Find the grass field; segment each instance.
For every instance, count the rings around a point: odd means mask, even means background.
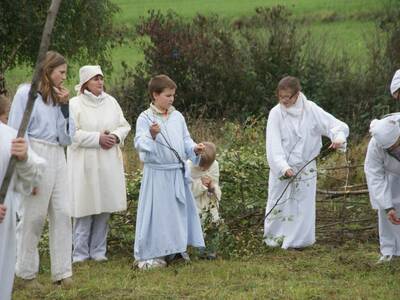
[[[281,1],[273,0],[149,0],[113,0],[122,10],[115,17],[116,24],[124,24],[130,27],[136,23],[141,16],[146,16],[149,9],[165,11],[171,9],[184,16],[190,18],[198,13],[205,14],[215,13],[230,19],[235,19],[252,14],[256,7],[263,6],[285,5],[293,11],[294,15],[299,21],[300,27],[305,31],[310,31],[315,43],[325,43],[328,50],[334,55],[345,53],[349,54],[356,65],[361,65],[367,57],[367,49],[364,38],[375,34],[375,16],[384,9],[385,1],[367,0],[355,0],[351,1],[341,0],[334,1],[324,0],[285,0]],[[143,59],[143,55],[135,42],[129,42],[128,44],[112,50],[113,72],[109,74],[107,84],[112,85],[120,79],[122,69],[121,62],[124,61],[128,66],[133,67]],[[8,87],[12,95],[20,82],[31,81],[31,68],[20,66],[5,73]],[[72,90],[78,79],[78,65],[72,67],[69,73],[69,79],[66,86]]]
[[[397,299],[400,291],[398,283],[400,267],[400,260],[388,265],[376,265],[377,256],[376,245],[364,244],[350,244],[337,248],[317,245],[310,249],[302,251],[285,251],[278,249],[265,249],[265,253],[259,256],[228,260],[219,259],[215,262],[194,260],[190,265],[177,264],[161,270],[140,271],[131,267],[133,262],[128,255],[110,256],[110,260],[104,263],[86,262],[74,266],[74,278],[75,286],[69,290],[65,290],[52,284],[50,280],[48,259],[44,259],[44,265],[38,277],[44,288],[38,290],[29,290],[18,288],[20,281],[16,281],[17,289],[14,293],[14,298],[19,300],[46,299],[242,299]]]
[[[241,16],[245,16],[252,13],[256,7],[265,6],[269,7],[277,5],[283,5],[291,9],[296,16],[317,19],[323,19],[333,14],[337,14],[344,18],[367,16],[382,9],[384,1],[368,0],[338,0],[334,1],[326,0],[283,0],[279,1],[275,0],[180,0],[113,0],[121,8],[121,12],[116,18],[117,23],[133,24],[150,9],[157,9],[164,11],[171,9],[184,16],[192,17],[198,13],[204,14],[215,13],[228,18],[237,18]]]

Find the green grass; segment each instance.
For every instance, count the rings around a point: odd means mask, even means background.
[[[271,0],[178,0],[114,0],[113,2],[120,6],[121,11],[115,19],[117,23],[130,24],[134,24],[142,16],[147,14],[147,11],[152,9],[164,11],[171,9],[175,11],[179,14],[190,18],[198,13],[205,14],[215,13],[225,17],[234,18],[251,14],[256,7],[265,6],[269,7],[277,5],[283,5],[291,9],[296,16],[307,17],[325,16],[334,13],[347,17],[362,16],[382,9],[384,1],[368,0],[338,0],[334,1],[328,0],[285,0],[283,1]]]
[[[14,293],[14,299],[155,299],[299,299],[396,299],[399,293],[398,276],[400,269],[400,260],[388,265],[376,265],[377,251],[375,244],[350,244],[338,248],[317,245],[310,249],[302,251],[285,251],[278,249],[265,249],[264,254],[257,256],[229,260],[219,259],[215,262],[194,260],[190,265],[174,265],[164,269],[144,271],[131,268],[133,261],[127,256],[111,256],[109,261],[104,263],[90,262],[74,265],[74,278],[75,286],[69,290],[64,290],[50,283],[48,260],[44,260],[44,266],[39,276],[39,281],[44,285],[43,289],[34,291],[19,288]]]

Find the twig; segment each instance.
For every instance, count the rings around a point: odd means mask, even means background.
[[[368,194],[368,189],[365,189],[353,191],[350,190],[340,191],[327,190],[317,189],[317,193],[321,194],[334,195],[355,195]]]

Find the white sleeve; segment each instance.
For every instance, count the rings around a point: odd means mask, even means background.
[[[150,126],[151,124],[149,120],[147,120],[146,115],[145,117],[146,112],[143,112],[138,118],[136,122],[136,131],[134,141],[134,147],[140,152],[154,152],[156,149],[155,145],[156,141],[152,138],[150,131]],[[156,140],[159,139],[160,134],[158,134],[157,133]]]
[[[312,108],[315,117],[319,126],[322,135],[328,137],[331,141],[336,140],[340,140],[346,142],[347,138],[349,134],[349,128],[347,124],[339,120],[329,113],[325,111],[320,107],[316,104],[310,101],[308,101]]]
[[[117,128],[111,132],[111,134],[115,134],[118,138],[121,146],[125,145],[124,144],[124,141],[131,129],[131,127],[125,118],[123,114],[123,112],[120,106],[117,101],[113,98],[112,98],[115,104],[119,117],[119,123]]]
[[[279,116],[277,111],[273,109],[269,114],[267,123],[266,136],[266,146],[267,158],[269,166],[272,172],[275,176],[279,177],[283,176],[290,167],[287,161],[284,149],[283,150],[282,143],[281,132],[279,124]]]
[[[75,129],[74,135],[72,139],[72,147],[75,148],[79,147],[86,148],[100,148],[99,140],[100,138],[100,132],[94,131],[86,131],[81,129],[80,119],[80,115],[79,106],[75,104],[75,99],[71,99],[70,106],[70,112],[71,116],[74,121],[74,125]]]
[[[28,155],[28,159],[23,162],[17,161],[15,168],[16,172],[16,190],[22,194],[29,195],[34,187],[37,187],[40,181],[46,165],[46,161],[35,153],[34,151],[29,148]]]
[[[376,209],[386,209],[392,207],[393,205],[391,197],[389,182],[387,177],[388,175],[384,168],[384,150],[378,147],[372,138],[369,143],[366,157],[364,167],[365,172],[368,186],[369,194],[372,206]]]

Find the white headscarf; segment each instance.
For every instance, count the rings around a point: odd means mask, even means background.
[[[399,89],[400,89],[400,69],[396,71],[394,75],[390,86],[390,90],[392,95]]]
[[[376,141],[382,148],[387,149],[394,145],[397,141],[400,136],[400,127],[397,121],[390,118],[385,118],[380,120],[375,119],[371,122],[370,127],[370,134],[374,137]]]
[[[104,76],[101,69],[99,65],[87,65],[82,67],[81,67],[79,71],[80,82],[75,87],[75,91],[79,94],[77,95],[81,94],[81,90],[80,92],[82,85],[83,85],[92,78],[96,76],[96,75],[100,75],[104,77]]]

